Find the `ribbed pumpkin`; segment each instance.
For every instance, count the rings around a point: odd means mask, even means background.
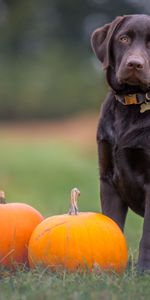
[[[122,232],[116,223],[105,215],[99,213],[89,212],[78,213],[77,198],[80,193],[78,189],[74,188],[71,193],[71,207],[68,214],[49,217],[39,224],[33,232],[29,244],[29,261],[31,268],[40,265],[44,267],[48,267],[55,271],[58,267],[63,267],[70,271],[73,271],[79,268],[83,269],[86,268],[92,270],[95,265],[99,265],[101,269],[110,270],[121,272],[125,270],[127,263],[127,247],[125,238]]]
[[[5,203],[5,196],[3,191],[0,191],[0,250],[0,264],[9,268],[13,268],[19,264],[28,264],[28,243],[31,235],[36,226],[45,218],[41,215],[38,211],[32,207],[26,204],[20,203]]]

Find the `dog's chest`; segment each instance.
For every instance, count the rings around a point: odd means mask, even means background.
[[[110,161],[110,165],[113,166],[112,171],[112,179],[120,195],[134,211],[142,215],[144,211],[144,187],[145,183],[149,183],[150,177],[150,110],[140,113],[140,106],[124,107],[121,103],[116,104],[111,98],[109,98],[101,113],[101,117],[98,129],[98,140],[102,143],[107,141],[107,152],[112,154],[106,159]]]
[[[127,107],[120,104],[116,108],[114,112],[115,112],[114,122],[113,126],[115,131],[114,134],[114,144],[118,146],[120,148],[127,148],[131,147],[132,148],[145,148],[150,150],[150,110],[146,110],[145,112],[141,113],[140,110],[140,106],[138,105],[134,106],[136,105],[129,106]]]
[[[149,183],[150,177],[150,111],[145,112],[141,115],[139,111],[139,107],[134,107],[126,110],[116,110],[115,115],[114,125],[115,129],[115,138],[113,146],[114,175],[114,179],[117,187],[121,192],[127,202],[129,201],[128,205],[134,210],[137,206],[142,210],[144,200],[141,201],[143,193],[143,187],[145,183]],[[138,190],[138,196],[136,196],[136,202],[135,199],[135,193],[136,195]]]

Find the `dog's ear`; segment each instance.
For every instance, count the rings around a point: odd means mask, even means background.
[[[118,27],[120,26],[125,18],[125,16],[119,16],[111,23],[107,24],[100,28],[96,29],[93,33],[91,37],[91,42],[93,50],[98,58],[102,63],[104,68],[107,69],[110,64],[110,46],[113,35]]]

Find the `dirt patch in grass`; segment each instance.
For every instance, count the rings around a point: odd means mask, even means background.
[[[85,147],[92,149],[96,147],[96,133],[98,118],[98,114],[87,114],[83,115],[80,115],[76,117],[65,120],[58,121],[24,122],[6,122],[8,123],[2,122],[0,124],[0,137],[8,139],[15,142],[16,140],[20,139],[20,141],[24,140],[29,139],[34,142],[38,140],[43,141],[47,140],[48,142],[52,139],[57,139],[64,140],[64,142],[68,142],[74,144],[78,146]]]

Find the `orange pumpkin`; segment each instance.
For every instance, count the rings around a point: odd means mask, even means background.
[[[20,203],[10,203],[6,204],[4,200],[5,200],[4,192],[0,190],[0,264],[9,268],[13,267],[21,263],[28,263],[28,244],[31,234],[37,225],[45,218],[41,215],[38,211],[32,207],[26,204]]]
[[[49,267],[53,270],[55,270],[59,267],[63,267],[71,271],[82,268],[80,269],[89,268],[91,271],[96,264],[102,269],[106,270],[110,269],[119,272],[124,271],[126,267],[128,258],[126,241],[122,232],[116,223],[105,215],[99,213],[89,212],[78,213],[77,198],[80,193],[78,189],[73,189],[71,195],[71,207],[68,214],[62,215],[58,215],[47,218],[36,227],[31,236],[29,243],[29,263],[31,267],[41,265],[45,267]]]

